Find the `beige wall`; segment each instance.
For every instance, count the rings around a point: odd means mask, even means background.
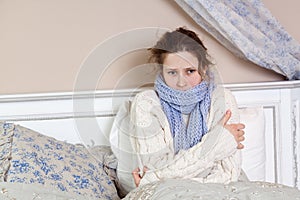
[[[0,0],[0,69],[0,94],[73,91],[76,78],[85,60],[91,52],[104,42],[110,40],[120,33],[138,28],[151,27],[159,27],[172,29],[184,25],[198,32],[218,65],[223,81],[227,83],[267,81],[283,80],[281,76],[235,57],[196,25],[172,0],[52,0]],[[140,75],[136,78],[142,82],[136,83],[136,79],[132,75],[139,72],[137,67],[145,63],[147,54],[144,50],[130,52],[117,58],[106,69],[105,74],[94,83],[94,87],[109,89],[116,87],[136,87],[143,83],[144,76]],[[262,0],[291,35],[300,41],[300,30],[297,25],[300,14],[296,9],[300,7],[300,1],[294,0],[279,1],[269,0]],[[136,69],[134,73],[128,72],[132,69]],[[122,79],[121,83],[117,82]]]

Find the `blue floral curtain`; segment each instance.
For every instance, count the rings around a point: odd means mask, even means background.
[[[242,58],[249,60],[258,65],[270,69],[287,77],[288,80],[300,79],[300,46],[298,42],[289,35],[263,4],[260,0],[175,0],[178,5],[187,13],[205,30],[209,33],[228,49],[236,55]]]

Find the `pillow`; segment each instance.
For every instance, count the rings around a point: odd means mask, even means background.
[[[245,140],[243,143],[245,147],[242,151],[242,168],[245,172],[250,181],[265,181],[265,164],[266,160],[265,139],[265,123],[264,112],[262,107],[249,107],[247,108],[239,108],[240,118],[240,122],[245,124]]]
[[[52,188],[70,193],[82,195],[87,198],[118,199],[117,192],[113,182],[105,172],[102,159],[97,159],[89,152],[87,148],[82,145],[76,145],[63,142],[18,125],[4,123],[0,124],[1,130],[1,136],[6,135],[9,129],[11,134],[10,145],[7,149],[10,149],[10,166],[6,170],[3,180],[12,183],[37,184],[41,184],[48,188]]]

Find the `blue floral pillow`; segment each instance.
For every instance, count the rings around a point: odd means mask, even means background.
[[[1,137],[5,140],[1,153],[2,158],[6,158],[1,161],[3,166],[1,175],[2,181],[23,183],[27,184],[36,183],[70,193],[82,195],[85,197],[107,199],[119,199],[114,183],[105,172],[102,159],[98,159],[94,156],[82,145],[77,145],[71,144],[57,140],[21,126],[8,123],[2,123],[0,129]]]

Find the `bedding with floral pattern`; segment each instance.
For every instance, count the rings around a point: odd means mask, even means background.
[[[35,185],[65,194],[77,197],[85,197],[85,199],[119,199],[114,181],[109,174],[114,172],[105,165],[104,156],[98,156],[104,153],[103,148],[97,148],[89,149],[80,144],[76,145],[57,140],[21,126],[10,123],[4,123],[0,122],[0,133],[1,137],[0,144],[1,151],[0,156],[0,171],[1,187],[5,189],[3,185],[5,182],[10,183],[9,188],[13,182],[17,185]]]

